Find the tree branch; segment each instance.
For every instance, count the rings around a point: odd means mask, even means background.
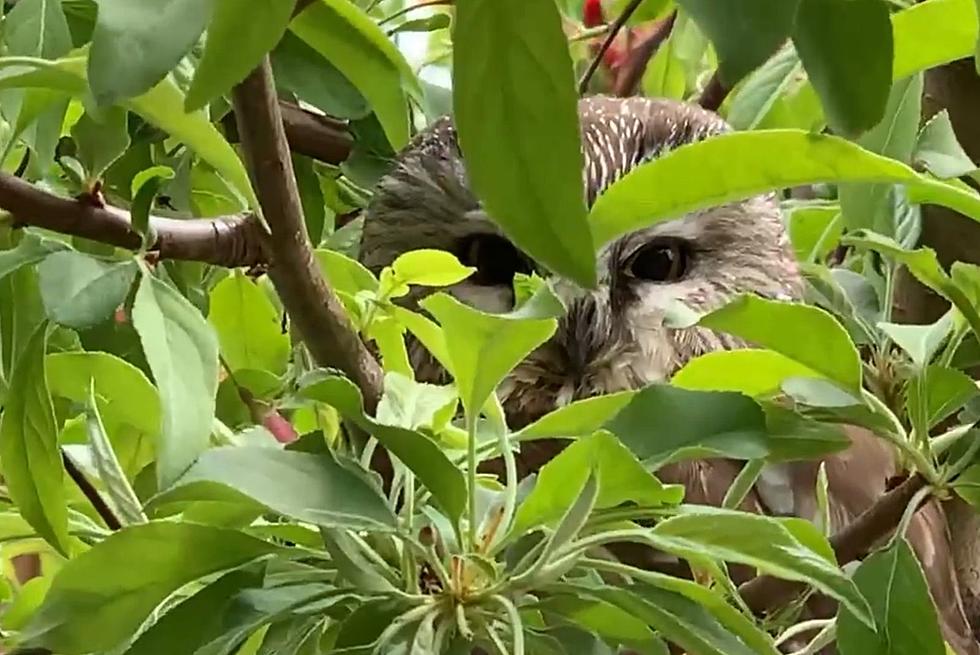
[[[642,78],[648,64],[663,42],[667,39],[670,34],[676,19],[676,9],[666,17],[656,22],[647,33],[631,47],[625,61],[617,74],[613,89],[615,96],[624,97],[631,95],[634,91]]]
[[[698,104],[703,108],[713,111],[717,111],[726,98],[731,89],[722,80],[717,70],[712,76],[699,97]]]
[[[35,226],[68,235],[81,237],[123,248],[139,249],[142,237],[133,229],[128,212],[109,206],[98,206],[91,201],[59,197],[10,174],[0,172],[0,207],[12,213],[15,226]],[[253,266],[266,260],[263,246],[264,229],[254,217],[245,215],[209,219],[181,219],[152,217],[150,223],[158,236],[153,248],[161,258],[197,261],[228,267]]]
[[[272,256],[269,274],[286,309],[302,336],[314,359],[321,366],[339,369],[354,381],[362,392],[367,410],[373,413],[381,394],[383,372],[352,326],[343,306],[324,279],[315,260],[307,233],[269,60],[266,56],[260,65],[233,90],[233,104],[245,160],[270,232],[268,246]]]
[[[891,533],[897,526],[903,514],[917,492],[928,483],[920,474],[916,474],[882,496],[868,509],[830,539],[838,564],[842,566],[860,557],[880,539]],[[759,576],[741,586],[740,594],[750,608],[758,614],[767,613],[785,604],[803,589],[802,584],[769,576]]]
[[[279,104],[287,140],[292,151],[329,164],[339,164],[345,161],[350,155],[354,142],[353,138],[344,122],[330,117],[312,112],[292,103],[280,100]],[[225,129],[227,138],[233,142],[239,140],[236,118],[230,111],[222,120],[222,124]]]
[[[591,61],[588,68],[582,77],[579,83],[579,94],[582,95],[586,93],[590,82],[606,53],[609,49],[619,33],[632,15],[638,8],[643,0],[631,0],[629,4],[624,8],[622,12],[611,25],[605,39]]]

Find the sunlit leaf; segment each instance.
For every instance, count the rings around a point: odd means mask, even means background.
[[[453,60],[454,79],[453,92],[454,119],[470,183],[488,212],[515,244],[540,263],[586,287],[594,287],[596,280],[594,249],[587,229],[585,197],[582,177],[583,159],[580,143],[573,68],[557,7],[551,0],[469,0],[456,7]],[[497,90],[491,95],[486,94],[488,87]]]
[[[439,250],[423,249],[406,252],[395,259],[391,266],[394,274],[401,283],[409,284],[439,287],[453,285],[463,280],[475,271],[473,267],[463,266],[455,256],[448,252]]]
[[[283,333],[279,314],[259,285],[242,274],[234,274],[225,278],[211,290],[210,296],[208,320],[215,329],[224,359],[234,372],[239,369],[265,370],[277,375],[284,373],[290,353],[289,335]]]
[[[740,349],[728,351],[716,351],[692,359],[673,375],[671,384],[685,389],[709,391],[736,391],[751,396],[765,396],[777,391],[786,378],[795,376],[816,377],[820,375],[808,367],[772,350],[748,349]]]
[[[623,391],[574,401],[547,414],[514,434],[514,438],[520,441],[561,437],[571,438],[590,435],[600,429],[632,400],[637,392],[631,391]]]

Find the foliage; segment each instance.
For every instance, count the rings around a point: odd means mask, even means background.
[[[17,0],[4,15],[0,81],[0,167],[47,191],[88,203],[128,207],[142,242],[133,251],[0,219],[0,550],[7,574],[0,627],[4,647],[41,648],[60,655],[92,653],[303,654],[337,652],[500,653],[667,652],[667,641],[692,654],[767,654],[807,626],[793,609],[762,620],[742,600],[728,565],[794,581],[839,601],[839,616],[818,623],[817,645],[836,638],[842,653],[942,654],[944,646],[922,572],[899,526],[899,534],[848,575],[819,524],[733,510],[766,466],[836,453],[850,443],[837,424],[863,425],[894,447],[929,490],[978,503],[977,385],[963,372],[980,361],[980,269],[958,262],[947,273],[931,250],[917,247],[921,204],[942,204],[980,221],[980,195],[959,178],[978,176],[944,113],[919,126],[922,72],[977,52],[975,0],[830,0],[644,2],[630,26],[678,12],[674,28],[639,83],[646,94],[696,99],[717,67],[732,91],[720,110],[736,131],[676,150],[625,175],[587,209],[583,199],[575,83],[594,53],[578,1],[464,0],[416,10],[392,0],[314,0],[297,13],[285,0]],[[596,250],[620,234],[707,207],[775,190],[807,282],[807,303],[744,297],[683,320],[749,340],[753,348],[701,356],[661,383],[567,404],[525,426],[508,425],[495,390],[524,358],[553,335],[564,310],[553,278],[527,277],[510,314],[478,312],[444,291],[475,272],[446,251],[414,250],[375,274],[357,262],[358,231],[372,187],[415,131],[451,109],[475,190],[503,232],[547,270],[587,288],[597,285]],[[264,272],[155,258],[151,215],[205,219],[260,209],[232,128],[230,93],[268,54],[282,99],[346,121],[355,140],[350,158],[328,163],[293,152],[296,181],[317,263],[360,336],[375,349],[386,373],[376,412],[343,372],[318,367],[289,324],[274,284]],[[650,471],[707,455],[746,462],[722,509],[696,506]],[[952,304],[948,314],[932,325],[898,325],[890,312],[900,266]],[[696,573],[694,581],[599,556],[603,547],[627,541],[684,559]],[[517,483],[515,457],[545,438],[570,443],[533,478]],[[442,385],[418,381],[410,365],[408,338],[418,341],[450,374]],[[14,557],[39,552],[41,575],[26,583],[10,573]],[[385,484],[369,466],[378,447],[394,456],[394,477]],[[477,473],[480,462],[502,459],[506,478]],[[820,193],[813,200],[794,197],[783,189],[807,185]],[[419,288],[435,292],[418,306],[406,302]],[[591,86],[601,91],[611,72],[600,69]]]

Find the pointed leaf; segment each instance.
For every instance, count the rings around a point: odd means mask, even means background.
[[[136,262],[130,261],[107,264],[76,251],[64,251],[51,254],[38,266],[39,284],[46,313],[51,320],[64,326],[79,329],[91,327],[109,318],[124,302],[137,272]]]
[[[728,351],[715,351],[692,359],[674,374],[670,384],[684,389],[710,391],[736,391],[753,397],[766,396],[778,391],[786,377],[821,377],[815,371],[775,351],[747,348]]]
[[[239,272],[225,278],[212,289],[210,295],[208,321],[215,329],[224,359],[233,370],[248,369],[268,371],[278,376],[285,372],[290,352],[289,336],[283,333],[279,313],[257,283]]]
[[[958,140],[949,117],[948,111],[944,109],[932,117],[922,128],[918,136],[914,154],[914,161],[938,177],[945,179],[959,177],[976,171],[978,167],[963,149]]]

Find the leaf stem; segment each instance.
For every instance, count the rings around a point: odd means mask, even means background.
[[[471,412],[467,412],[466,418],[467,442],[467,481],[468,503],[468,524],[467,529],[468,543],[464,551],[468,551],[476,546],[477,542],[476,495],[476,468],[477,464],[476,449],[476,418]]]
[[[513,638],[513,651],[514,655],[524,655],[525,649],[523,627],[523,623],[521,619],[517,608],[511,600],[500,594],[496,594],[490,599],[502,606],[507,614],[510,621]]]

